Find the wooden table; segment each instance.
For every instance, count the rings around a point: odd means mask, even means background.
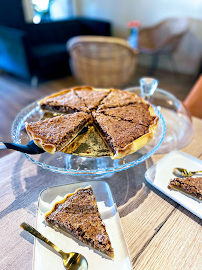
[[[154,188],[145,180],[144,175],[147,168],[160,159],[164,155],[153,155],[149,160],[125,171],[119,172],[110,177],[104,179],[109,184],[119,211],[123,229],[130,253],[133,268],[137,270],[166,269],[183,269],[196,269],[194,270],[202,269],[202,220]],[[53,173],[43,169],[29,162],[22,154],[15,152],[0,159],[0,195],[1,199],[0,212],[0,232],[1,237],[0,246],[0,270],[27,270],[32,269],[33,248],[34,238],[20,228],[20,224],[25,221],[35,227],[38,197],[40,192],[47,187],[81,181],[79,176],[71,176]],[[194,118],[193,120],[195,132],[194,138],[188,146],[181,150],[195,157],[202,159],[202,120]],[[11,258],[16,262],[13,266],[11,263]]]

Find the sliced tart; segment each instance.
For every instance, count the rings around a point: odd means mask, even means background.
[[[169,184],[167,188],[172,189],[180,191],[185,194],[197,199],[200,201],[202,201],[202,177],[195,177],[197,178],[191,177],[187,177],[183,178],[177,178],[171,179]]]
[[[81,188],[77,190],[73,193],[69,194],[62,200],[56,203],[53,207],[49,212],[45,214],[45,219],[48,224],[52,227],[57,230],[58,229],[65,232],[69,233],[84,243],[91,247],[92,247],[111,258],[114,258],[114,253],[109,236],[106,230],[106,228],[102,220],[97,206],[96,199],[91,186],[85,188]]]
[[[93,121],[97,129],[108,149],[106,156],[110,152],[112,158],[120,158],[128,154],[134,153],[152,139],[158,122],[158,118],[155,114],[151,105],[142,98],[133,93],[127,91],[116,89],[101,89],[85,86],[64,90],[45,98],[39,102],[41,109],[45,112],[53,113],[50,117],[61,114],[70,114],[74,115],[78,112],[92,113],[94,116]],[[56,142],[54,147],[50,142],[45,142],[41,139],[33,137],[29,129],[27,130],[31,138],[33,138],[37,145],[43,148],[45,144],[46,151],[53,153],[60,151],[66,146],[65,151],[78,154],[82,148],[82,154],[85,147],[87,147],[87,140],[81,136],[76,140],[72,142],[71,147],[67,147],[70,141],[74,139],[74,124],[73,127],[73,131],[67,132],[68,136],[58,132],[57,137],[58,142]],[[56,129],[54,134],[52,134],[50,121],[50,126],[43,126],[43,135],[46,133],[56,138]],[[89,153],[93,148],[93,155],[96,154],[94,146],[90,149],[86,149]],[[66,128],[71,130],[71,125],[67,124]],[[67,143],[64,142],[64,138],[68,138]],[[65,131],[65,123],[63,129]],[[103,151],[99,152],[99,156]],[[89,121],[85,124],[88,125]]]
[[[134,104],[133,104],[121,107],[102,109],[104,110],[99,110],[99,112],[109,116],[115,117],[117,119],[128,121],[137,124],[143,125],[148,127],[149,126],[154,125],[158,121],[158,117],[156,116],[155,115],[152,107],[150,104],[142,103],[136,103]]]
[[[80,111],[89,112],[89,111],[85,104],[83,100],[78,97],[73,90],[74,89],[67,89],[57,93],[56,93],[43,99],[40,101],[39,102],[40,108],[44,111],[48,111],[60,113],[72,113]]]
[[[78,88],[73,88],[73,89],[78,96],[83,100],[88,108],[88,109],[93,110],[91,109],[96,109],[102,100],[107,96],[110,91],[110,89],[99,89],[91,87],[76,87]]]
[[[112,89],[108,95],[102,100],[98,108],[98,110],[103,109],[115,107],[120,107],[125,106],[139,102],[143,102],[143,99],[137,95],[133,93],[127,91],[116,89]]]
[[[115,117],[108,116],[104,114],[96,112],[92,113],[95,125],[100,134],[105,141],[108,146],[111,150],[113,154],[111,159],[118,159],[135,152],[142,147],[147,143],[153,138],[153,134],[156,127],[156,125],[149,126],[149,127],[142,125],[135,124],[131,122],[114,118]]]
[[[82,112],[77,112],[77,113],[66,115],[62,115],[35,122],[25,123],[26,129],[29,136],[34,142],[38,146],[48,152],[52,154],[59,151],[71,142],[84,127],[92,122],[92,117],[88,113]]]

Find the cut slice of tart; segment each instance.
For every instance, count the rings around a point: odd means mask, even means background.
[[[82,112],[75,112],[77,113],[66,115],[62,115],[35,122],[27,123],[26,121],[25,126],[29,137],[33,140],[35,144],[43,149],[48,152],[52,154],[59,151],[71,142],[84,127],[92,122],[92,117],[88,113]]]
[[[113,154],[112,159],[118,159],[135,152],[142,147],[147,143],[153,138],[153,134],[156,127],[156,125],[154,125],[147,127],[143,125],[138,125],[128,121],[117,119],[113,117],[104,115],[104,114],[96,112],[91,112],[94,118],[94,122],[96,127],[100,134],[103,138],[108,146],[111,150]]]
[[[43,99],[40,101],[39,102],[40,108],[45,111],[48,111],[62,113],[71,113],[80,111],[89,112],[89,110],[86,106],[83,100],[78,97],[72,89],[67,89],[57,93],[56,93]]]
[[[112,89],[108,95],[103,99],[98,107],[98,110],[103,109],[115,107],[120,107],[139,102],[144,102],[142,98],[135,94],[127,91],[116,89]]]
[[[96,109],[102,100],[107,96],[110,91],[110,89],[99,89],[91,87],[76,87],[78,88],[73,88],[73,89],[78,96],[83,100],[88,108],[88,109],[93,110],[91,109]]]
[[[91,186],[85,188],[81,188],[77,190],[73,193],[69,194],[62,200],[56,203],[53,207],[49,212],[45,214],[45,219],[48,224],[52,227],[57,230],[58,229],[65,232],[69,233],[84,243],[91,247],[92,247],[111,258],[114,258],[114,253],[109,236],[106,230],[106,228],[102,220],[97,206],[96,199]]]
[[[169,184],[168,187],[170,189],[174,189],[186,194],[186,195],[190,195],[189,196],[199,200],[200,201],[202,201],[202,177],[195,177],[197,178],[191,177],[188,177],[184,178],[177,178],[171,179]]]
[[[152,106],[150,104],[142,103],[137,103],[121,107],[111,108],[110,108],[99,110],[99,112],[109,116],[115,117],[116,119],[128,121],[137,124],[147,126],[147,127],[156,124],[158,120],[158,118],[154,113]]]

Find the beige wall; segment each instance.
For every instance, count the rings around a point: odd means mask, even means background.
[[[182,72],[195,74],[198,70],[200,64],[202,52],[202,0],[75,0],[76,6],[76,14],[102,19],[110,20],[112,24],[113,35],[120,37],[125,38],[130,34],[125,24],[130,20],[141,20],[143,28],[144,27],[153,25],[166,18],[173,17],[186,17],[190,18],[190,30],[183,39],[178,50],[174,55],[178,68]],[[167,59],[162,57],[160,60],[159,67],[165,69],[171,69],[171,68]],[[150,57],[141,55],[139,58],[139,63],[146,65],[150,65]]]

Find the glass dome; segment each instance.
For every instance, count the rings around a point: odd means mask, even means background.
[[[149,83],[151,84],[151,93],[147,87],[145,90],[140,87],[133,87],[125,89],[124,90],[132,92],[138,95],[143,96],[142,90],[146,92],[145,98],[149,100],[161,113],[165,121],[166,125],[166,133],[162,143],[155,153],[158,154],[162,154],[167,153],[173,150],[178,150],[184,147],[190,143],[193,138],[194,134],[193,126],[191,116],[184,106],[182,102],[173,95],[166,91],[159,88],[155,89],[158,85],[158,81],[151,78],[147,79],[151,79]],[[144,87],[144,81],[143,84]]]

